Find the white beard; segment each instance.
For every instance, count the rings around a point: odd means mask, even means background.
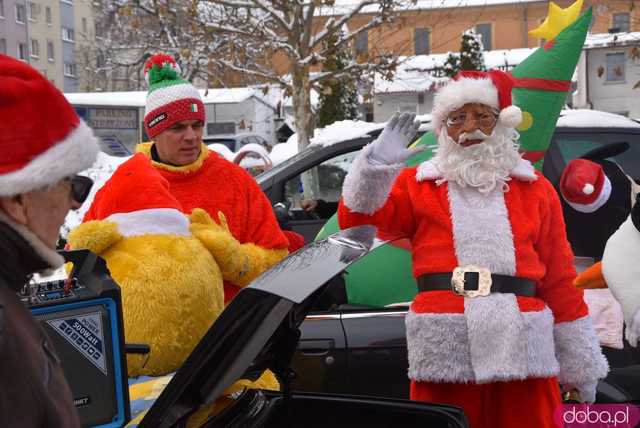
[[[520,136],[515,129],[503,127],[498,123],[494,129],[493,133],[481,143],[466,147],[457,144],[448,134],[444,128],[438,137],[438,146],[433,160],[444,177],[437,184],[447,181],[454,182],[463,187],[471,187],[486,195],[500,185],[503,192],[508,191],[511,171],[517,164],[521,158],[518,148],[517,140]]]

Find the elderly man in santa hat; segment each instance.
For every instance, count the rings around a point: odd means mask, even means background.
[[[512,77],[499,71],[461,73],[436,94],[432,116],[439,147],[433,159],[411,168],[405,168],[405,161],[416,152],[407,148],[418,127],[410,113],[392,118],[378,139],[361,151],[345,180],[338,216],[342,228],[371,223],[388,232],[399,233],[412,240],[413,271],[419,291],[406,317],[411,399],[459,405],[466,411],[472,427],[555,427],[554,414],[561,404],[559,383],[566,390],[578,390],[583,401],[594,402],[597,380],[606,376],[609,367],[601,352],[581,291],[571,285],[575,274],[572,251],[567,241],[560,201],[552,185],[519,154],[515,127],[521,120],[521,111],[511,104]]]

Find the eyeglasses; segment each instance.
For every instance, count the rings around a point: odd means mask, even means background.
[[[78,203],[82,204],[87,198],[89,194],[93,184],[93,180],[87,177],[79,175],[74,175],[63,180],[69,182],[71,186],[70,185],[71,198]]]
[[[488,112],[483,112],[475,114],[464,112],[454,113],[448,116],[445,121],[447,128],[457,128],[462,126],[467,123],[468,120],[471,120],[477,124],[481,128],[488,128],[493,126],[496,124],[498,116],[497,112],[492,111]]]

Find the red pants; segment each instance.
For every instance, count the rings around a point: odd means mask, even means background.
[[[411,382],[410,397],[413,400],[455,405],[463,408],[472,428],[558,428],[553,419],[554,412],[562,403],[557,378],[540,378],[520,381],[502,382],[487,384],[478,384]]]

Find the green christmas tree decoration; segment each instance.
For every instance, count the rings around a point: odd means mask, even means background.
[[[483,71],[486,69],[484,61],[483,47],[480,35],[470,28],[464,32],[461,38],[461,46],[458,54],[453,53],[449,53],[442,69],[445,75],[450,78],[454,77],[460,70],[474,70]]]
[[[520,107],[523,113],[523,121],[518,128],[523,156],[534,164],[537,168],[541,169],[542,160],[551,140],[560,112],[564,105],[571,85],[571,80],[581,52],[592,17],[592,11],[590,7],[580,18],[565,29],[553,40],[549,41],[542,47],[538,49],[514,69],[512,74],[515,79],[515,86],[512,93],[514,103]]]
[[[319,99],[319,115],[318,127],[324,127],[336,121],[345,120],[354,120],[359,118],[358,103],[358,91],[355,83],[352,79],[346,78],[341,79],[331,79],[322,84]],[[323,71],[338,72],[346,67],[353,59],[350,51],[347,45],[343,45],[343,47],[336,50],[323,62]],[[325,42],[325,47],[334,46],[338,39],[337,34],[328,38]]]

